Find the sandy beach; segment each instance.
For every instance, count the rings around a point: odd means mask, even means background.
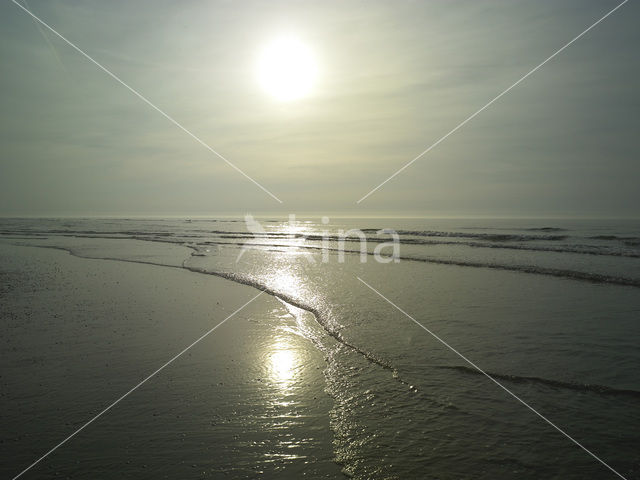
[[[333,402],[324,391],[324,360],[320,351],[298,332],[300,328],[319,328],[311,315],[264,293],[230,320],[34,467],[28,478],[217,478],[279,478],[336,478],[342,475],[333,460],[328,413]],[[256,295],[258,290],[215,277],[167,267],[74,257],[65,251],[0,244],[2,340],[2,377],[3,428],[1,434],[2,476],[13,477],[225,317]]]

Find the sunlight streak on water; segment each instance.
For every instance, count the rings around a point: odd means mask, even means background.
[[[273,285],[278,291],[285,292],[291,295],[295,295],[300,292],[302,281],[292,269],[279,269],[273,273],[272,278]]]
[[[271,369],[274,380],[281,384],[289,384],[294,375],[294,371],[296,364],[295,354],[290,350],[281,349],[274,352],[271,356]]]
[[[301,363],[298,353],[289,341],[287,336],[278,336],[266,355],[267,359],[269,380],[285,395],[293,394],[294,386],[298,379]]]

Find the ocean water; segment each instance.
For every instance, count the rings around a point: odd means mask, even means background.
[[[322,420],[293,409],[278,422],[260,424],[266,413],[246,407],[236,428],[240,437],[259,423],[263,438],[250,449],[224,449],[226,465],[264,465],[257,471],[209,469],[210,478],[233,478],[286,478],[347,476],[358,479],[471,479],[522,478],[527,479],[640,478],[640,222],[619,220],[445,219],[333,219],[325,225],[320,218],[260,218],[248,228],[243,218],[148,219],[5,219],[0,222],[0,232],[3,243],[63,249],[78,257],[161,265],[224,279],[268,293],[279,304],[267,318],[279,340],[254,360],[277,357],[285,400],[289,383],[313,405],[323,391],[328,400],[324,412],[327,428],[321,428]],[[260,450],[259,443],[291,430],[297,432],[286,446],[293,455],[279,454],[277,470],[264,463],[270,452]],[[315,460],[304,455],[305,438],[323,444],[337,469],[313,467]],[[376,248],[391,238],[380,229],[393,229],[399,236],[399,257],[390,259],[391,247],[385,246],[382,257],[373,254]],[[339,230],[363,231],[367,244],[354,236],[347,238],[340,254]],[[314,357],[319,374],[297,382]],[[190,446],[193,457],[214,455],[200,443]],[[497,380],[507,391],[473,367],[465,358]],[[552,426],[513,396],[517,396],[556,426]],[[291,344],[291,338],[305,338],[304,346]]]

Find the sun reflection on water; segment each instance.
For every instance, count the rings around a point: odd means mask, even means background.
[[[296,379],[297,372],[300,366],[300,362],[297,352],[284,337],[279,337],[272,346],[268,355],[268,367],[270,380],[281,389],[286,391],[290,391]]]
[[[280,382],[289,382],[292,378],[294,374],[295,360],[295,354],[290,350],[278,350],[271,354],[271,366],[274,376],[274,378]]]
[[[294,270],[281,268],[274,272],[270,276],[270,282],[278,292],[281,292],[293,296],[300,294],[302,281]]]

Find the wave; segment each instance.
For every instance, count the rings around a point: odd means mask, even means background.
[[[462,232],[428,231],[396,230],[399,235],[411,236],[445,238],[466,238],[496,242],[517,241],[558,241],[567,239],[567,235],[531,235],[509,234],[467,233]],[[185,233],[166,232],[138,230],[118,230],[110,231],[88,230],[59,229],[37,230],[13,229],[11,230],[0,230],[0,234],[19,234],[80,235],[137,235],[172,236],[181,237],[190,235]],[[304,238],[311,240],[322,240],[325,236],[312,234],[280,232],[274,232],[254,233],[245,231],[215,230],[199,231],[197,236],[203,237],[209,234],[224,236],[228,238]],[[362,233],[375,233],[381,229],[361,228]],[[336,235],[327,235],[327,240],[337,240],[342,237]],[[346,237],[347,242],[355,238]],[[377,237],[368,237],[372,240]]]
[[[397,232],[402,235],[398,240],[401,245],[417,245],[432,246],[443,245],[539,252],[568,253],[583,255],[640,258],[640,253],[634,249],[630,251],[601,245],[560,244],[552,245],[528,244],[516,243],[531,240],[558,240],[567,236],[547,236],[501,235],[474,233],[404,231]],[[296,239],[300,240],[357,243],[361,241],[357,236],[350,236],[346,238],[335,235],[328,235],[276,232],[267,232],[258,234],[242,231],[216,230],[181,232],[174,232],[134,230],[120,230],[108,232],[95,230],[34,230],[14,229],[12,230],[0,230],[0,235],[8,236],[15,235],[31,235],[35,236],[54,235],[82,238],[128,238],[142,240],[155,241],[161,238],[175,241],[175,243],[182,243],[187,239],[199,240],[203,244],[209,244],[205,237],[212,234],[216,238],[244,240]],[[586,238],[595,239],[617,239],[632,247],[640,246],[640,238],[632,237],[618,237],[614,235],[602,235]],[[391,241],[387,234],[381,237],[368,235],[365,239],[367,243],[381,243]],[[378,229],[363,229],[364,233],[378,232]],[[422,238],[411,238],[417,236]]]
[[[607,235],[598,235],[594,236],[586,237],[590,239],[600,240],[617,241],[621,242],[626,245],[632,247],[640,247],[640,237],[627,236]]]
[[[569,253],[583,255],[634,258],[640,258],[640,253],[616,250],[604,250],[600,247],[588,245],[563,245],[553,246],[506,244],[502,243],[495,244],[470,241],[454,241],[407,238],[401,238],[397,241],[402,245],[435,246],[441,245],[464,246],[474,248],[481,248],[554,253]],[[220,234],[218,238],[242,240],[272,240],[291,239],[315,242],[327,241],[331,242],[360,243],[360,239],[356,237],[343,238],[336,236],[329,236],[294,234],[263,234],[259,235],[243,234]],[[374,237],[368,236],[363,240],[372,244],[389,242],[391,237]],[[214,244],[216,241],[205,241],[201,244]],[[143,240],[149,237],[137,236],[135,238]],[[279,247],[288,246],[285,244],[272,244]],[[182,238],[191,238],[183,234]]]
[[[623,240],[640,241],[640,237],[627,236],[609,235],[594,235],[596,236],[592,236],[586,237],[591,239],[606,240]]]
[[[359,354],[371,363],[391,372],[393,378],[400,383],[409,386],[412,391],[418,390],[407,381],[401,378],[396,368],[387,361],[347,340],[337,331],[331,328],[326,318],[319,309],[287,294],[271,288],[248,277],[240,274],[203,269],[186,265],[187,259],[183,260],[182,265],[174,265],[142,260],[138,260],[101,256],[90,256],[80,255],[71,248],[51,245],[22,245],[37,248],[44,248],[65,251],[71,255],[79,258],[115,261],[148,265],[186,270],[195,273],[214,276],[255,288],[294,306],[312,314],[318,323],[328,335],[342,345]],[[192,247],[195,251],[197,257],[198,251]]]
[[[461,260],[444,259],[431,257],[399,256],[399,260],[466,267],[495,269],[523,273],[549,276],[593,283],[635,287],[640,288],[640,279],[588,272],[530,265],[514,265],[485,262],[477,262]],[[292,245],[282,244],[255,244],[247,245],[239,243],[221,242],[207,242],[212,245],[229,245],[249,247],[292,247]],[[336,248],[327,248],[328,251],[335,252],[342,251],[346,254],[359,255],[363,253],[358,250],[340,250]],[[321,246],[295,245],[295,248],[315,250],[324,250]],[[374,252],[363,252],[369,256],[373,256]]]
[[[592,236],[586,237],[590,239],[605,240],[616,240],[621,239],[621,237],[614,235],[595,235],[597,236]]]
[[[431,257],[399,256],[399,260],[475,268],[485,268],[523,273],[549,276],[593,283],[635,287],[640,289],[640,279],[596,273],[531,265],[515,265],[486,262],[479,262]],[[210,241],[197,244],[189,244],[181,240],[173,241],[163,238],[151,238],[144,236],[133,236],[119,239],[131,239],[162,243],[174,243],[190,248],[196,252],[195,256],[204,256],[200,247],[212,245],[230,245],[239,247],[258,248],[294,248],[318,251],[324,248],[320,246],[280,244],[276,243],[254,243],[248,244],[237,242],[230,242]],[[337,252],[342,251],[346,254],[358,255],[362,254],[359,250],[331,248],[326,249],[331,252]],[[369,256],[373,256],[374,252],[364,252]],[[637,258],[630,255],[624,255],[633,258]],[[113,237],[100,237],[104,238],[115,238]]]
[[[588,272],[531,265],[515,265],[487,262],[478,262],[445,258],[406,256],[400,256],[399,260],[477,268],[485,268],[524,273],[550,276],[594,283],[636,287],[640,287],[640,279]],[[180,244],[202,254],[198,246],[217,245],[231,245],[235,246],[256,247],[298,248],[318,251],[323,249],[323,246],[282,244],[274,243],[254,243],[248,244],[237,242],[208,241],[190,244],[182,239],[190,237],[184,236],[174,239],[164,236],[155,238],[144,235],[132,235],[124,237],[110,237],[103,234],[98,238],[123,239],[133,239],[143,241]],[[550,250],[546,249],[542,251],[551,251],[563,253],[580,253],[585,254],[619,256],[634,258],[640,258],[640,255],[626,254],[614,254],[579,252],[568,250]],[[534,250],[530,247],[520,246],[498,246],[494,248],[514,248],[520,250]],[[343,249],[345,254],[361,254],[360,250]],[[331,252],[340,252],[340,249],[330,247],[326,249]],[[479,245],[473,244],[468,246],[488,248],[485,245]],[[367,255],[374,255],[374,252],[366,252]],[[379,242],[389,240],[372,239]],[[81,237],[83,235],[72,235]],[[456,244],[461,242],[452,242]]]
[[[477,239],[500,242],[509,241],[556,241],[568,239],[568,235],[534,235],[512,234],[474,233],[438,231],[405,230],[397,230],[396,232],[401,235],[432,237],[461,238],[468,238]],[[372,229],[368,228],[361,231],[366,232],[374,232],[379,229]]]
[[[399,375],[397,370],[390,363],[374,354],[352,343],[346,339],[337,331],[331,328],[326,318],[319,309],[287,294],[271,288],[246,276],[234,273],[214,271],[195,267],[188,266],[183,264],[183,268],[191,272],[215,276],[252,287],[262,291],[296,307],[311,313],[315,318],[317,322],[327,334],[339,343],[364,357],[368,361],[392,373],[393,378],[403,384],[410,386],[412,390],[416,390],[410,383],[402,379]]]
[[[551,232],[555,232],[566,231],[566,229],[558,227],[534,227],[530,228],[526,228],[525,230],[530,231],[538,231]]]
[[[402,259],[430,263],[478,268],[485,268],[549,276],[595,283],[635,287],[640,288],[640,279],[625,277],[619,277],[610,275],[564,269],[560,269],[528,265],[511,265],[491,263],[464,261],[459,261],[447,259],[407,257],[401,257]]]
[[[640,391],[628,389],[620,389],[608,386],[593,384],[584,384],[568,382],[532,376],[524,376],[489,372],[485,373],[493,378],[514,383],[528,383],[541,384],[557,388],[607,395],[625,396],[640,399]],[[434,368],[455,370],[463,373],[484,376],[484,374],[477,369],[462,365],[445,366],[439,365]]]
[[[476,241],[458,241],[434,240],[423,238],[406,238],[400,237],[398,241],[401,245],[414,245],[435,246],[440,245],[463,246],[474,248],[482,248],[555,253],[569,253],[585,255],[640,258],[640,253],[617,250],[603,250],[601,246],[591,245],[555,245],[551,246],[537,245],[529,245],[502,243],[484,243]],[[266,240],[287,238],[294,239],[304,239],[308,241],[327,241],[334,242],[343,241],[347,243],[357,243],[361,241],[359,238],[352,236],[344,238],[333,235],[324,236],[318,235],[272,233],[254,235],[241,232],[219,234],[220,238],[233,239],[262,239]],[[382,243],[390,241],[390,237],[386,236],[379,237],[365,236],[366,243]]]
[[[640,253],[616,250],[603,250],[601,247],[593,245],[562,245],[554,246],[509,244],[500,243],[500,244],[483,243],[470,241],[438,241],[418,239],[404,239],[400,238],[400,244],[417,245],[457,245],[466,246],[474,248],[480,248],[527,251],[537,252],[568,253],[584,255],[640,258]],[[387,241],[373,238],[371,243]]]

